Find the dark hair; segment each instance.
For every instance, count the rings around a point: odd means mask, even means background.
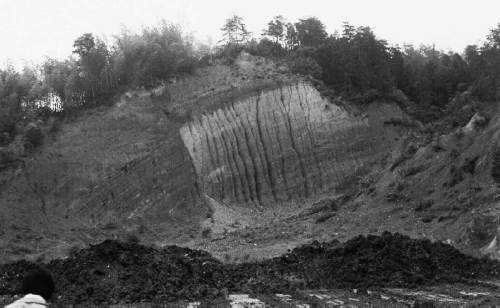
[[[22,285],[22,290],[25,295],[29,293],[42,296],[45,300],[49,300],[54,292],[55,288],[54,282],[50,273],[43,269],[39,268],[26,273]]]

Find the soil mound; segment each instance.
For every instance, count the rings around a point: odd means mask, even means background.
[[[379,236],[359,236],[344,243],[334,241],[326,243],[315,242],[297,248],[283,256],[257,263],[225,264],[219,261],[206,252],[173,246],[157,249],[133,243],[125,243],[109,240],[78,252],[66,259],[53,261],[43,266],[53,273],[58,289],[58,301],[70,303],[158,302],[170,302],[180,300],[213,299],[224,296],[229,292],[265,293],[270,292],[292,292],[298,289],[329,288],[358,288],[390,286],[395,287],[409,287],[440,283],[460,282],[497,277],[500,273],[500,263],[487,259],[478,259],[464,255],[450,245],[423,240],[414,240],[406,236],[386,232]],[[38,265],[24,261],[0,265],[0,294],[19,294],[21,277],[25,271]]]
[[[432,242],[427,239],[415,239],[396,233],[385,232],[381,235],[358,236],[342,244],[312,242],[314,243],[296,248],[292,252],[272,261],[275,266],[291,273],[299,273],[305,280],[306,287],[311,288],[353,287],[358,288],[378,286],[383,287],[413,287],[438,283],[461,282],[500,276],[500,263],[486,258],[479,259],[465,255],[452,246],[441,242]]]

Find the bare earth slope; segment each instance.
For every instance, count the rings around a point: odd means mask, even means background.
[[[169,85],[167,91],[160,90],[156,94],[143,90],[127,92],[112,106],[88,111],[77,118],[65,122],[56,136],[46,142],[38,152],[26,159],[23,166],[2,173],[0,192],[0,244],[3,248],[0,253],[3,261],[20,258],[47,258],[66,254],[71,249],[108,238],[137,236],[145,242],[162,244],[168,242],[184,243],[201,235],[200,222],[206,218],[210,210],[202,196],[193,163],[179,133],[181,127],[195,111],[199,112],[213,105],[225,104],[227,100],[245,96],[258,90],[276,87],[278,79],[285,80],[290,78],[282,73],[278,78],[277,70],[271,63],[262,60],[258,67],[241,65],[240,69],[218,64],[201,70],[196,75]]]
[[[0,225],[5,235],[2,239],[10,243],[2,253],[15,254],[20,249],[29,249],[18,254],[43,252],[46,248],[52,252],[54,247],[66,250],[76,244],[82,244],[129,230],[138,229],[151,235],[164,230],[174,230],[177,225],[196,218],[200,213],[189,212],[194,208],[197,197],[191,162],[183,152],[182,140],[170,134],[178,129],[175,123],[169,123],[152,105],[148,94],[143,96],[125,97],[113,107],[89,112],[74,121],[65,123],[55,140],[48,142],[41,151],[26,163],[26,168],[19,170],[8,183],[1,188],[1,211],[4,222]]]
[[[480,127],[472,125],[438,136],[431,136],[407,116],[397,104],[389,101],[377,101],[365,106],[358,106],[339,100],[332,102],[321,95],[311,82],[291,74],[267,60],[243,54],[230,66],[219,64],[202,68],[195,74],[151,91],[139,90],[126,93],[113,106],[89,111],[75,119],[65,121],[58,134],[20,167],[1,174],[0,194],[0,258],[5,261],[23,258],[46,259],[66,255],[75,249],[110,238],[139,239],[143,244],[163,246],[174,244],[207,250],[220,259],[237,262],[277,256],[298,245],[316,240],[349,239],[359,234],[380,233],[386,230],[448,242],[468,252],[498,254],[495,239],[497,227],[497,189],[490,175],[492,151],[499,132],[499,117],[495,110],[489,110],[491,122]]]
[[[202,190],[211,197],[227,203],[254,206],[261,206],[311,198],[326,191],[330,191],[341,182],[343,178],[361,168],[366,164],[380,159],[380,155],[387,154],[392,143],[383,127],[377,127],[369,122],[369,118],[354,116],[340,107],[329,103],[327,99],[321,97],[319,92],[308,83],[300,82],[295,84],[283,86],[277,89],[259,93],[245,100],[235,102],[226,107],[202,116],[183,126],[180,133],[189,151],[203,186]]]

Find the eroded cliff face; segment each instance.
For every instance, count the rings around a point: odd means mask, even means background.
[[[247,99],[233,103],[212,113],[203,115],[181,127],[180,134],[191,156],[203,192],[213,198],[224,202],[262,206],[277,202],[306,199],[330,190],[365,165],[376,161],[389,152],[393,139],[382,122],[389,117],[391,113],[354,115],[323,98],[317,90],[307,83],[299,83],[260,93]]]

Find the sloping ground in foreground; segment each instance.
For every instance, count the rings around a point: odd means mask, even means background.
[[[57,300],[62,303],[92,303],[97,304],[147,302],[172,302],[182,300],[215,300],[227,296],[228,292],[235,293],[242,292],[258,294],[294,293],[309,289],[364,289],[378,287],[419,287],[441,283],[472,283],[481,280],[498,278],[500,274],[500,263],[487,259],[478,259],[463,254],[447,244],[425,240],[415,240],[403,235],[385,232],[380,236],[359,236],[344,243],[334,241],[323,243],[316,242],[296,248],[286,255],[256,263],[226,264],[219,261],[206,252],[173,246],[158,249],[133,243],[124,243],[109,240],[78,252],[66,259],[59,259],[43,265],[53,273],[58,289]],[[23,272],[38,265],[24,261],[0,265],[0,295],[10,295],[19,293],[19,282]]]

